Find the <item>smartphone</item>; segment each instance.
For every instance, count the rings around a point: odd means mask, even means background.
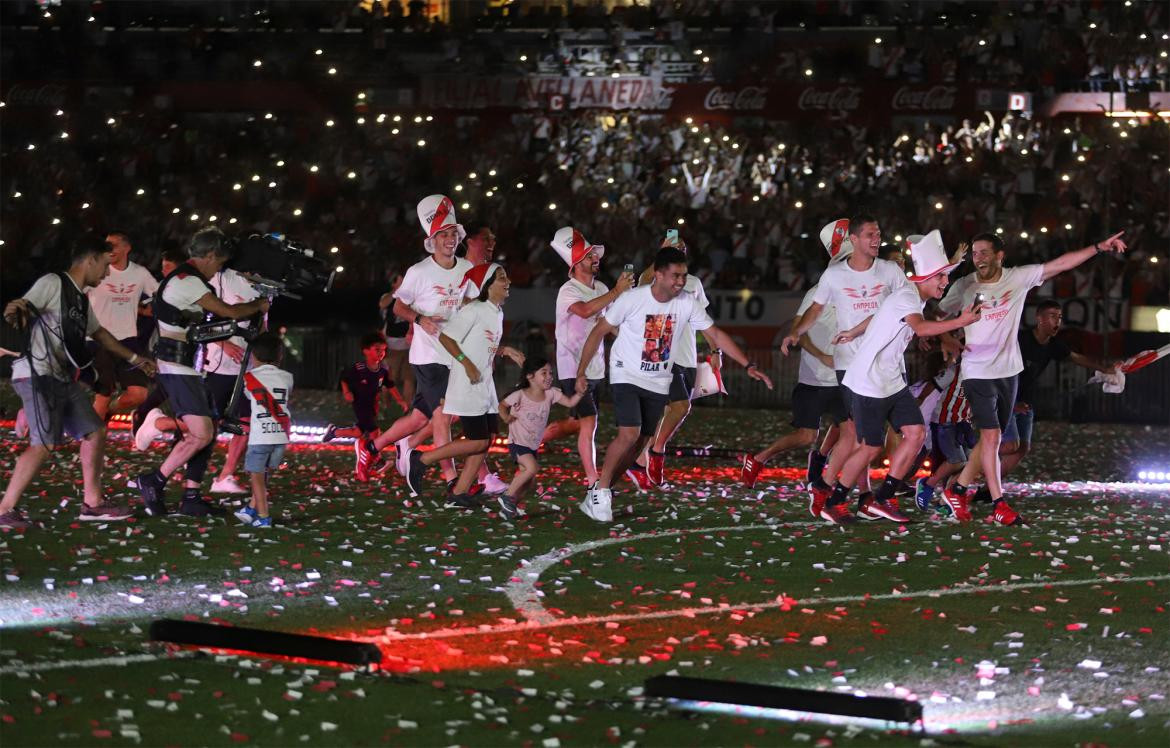
[[[670,244],[677,244],[679,239],[679,233],[677,229],[669,229],[666,233],[666,242]]]
[[[623,273],[630,273],[632,276],[634,272],[634,268],[633,264],[626,264],[623,268]],[[637,286],[637,278],[635,275],[633,278],[633,286]]]
[[[974,294],[973,301],[973,306],[975,311],[979,310],[985,301],[986,296],[982,293],[978,292]]]

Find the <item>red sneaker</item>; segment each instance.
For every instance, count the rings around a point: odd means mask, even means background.
[[[870,517],[882,518],[901,523],[905,523],[911,520],[899,511],[896,499],[883,502],[871,495],[865,499],[859,512],[859,515]]]
[[[843,525],[848,525],[856,523],[857,519],[849,510],[845,502],[836,505],[824,506],[820,514],[820,518],[825,520],[832,524]]]
[[[366,448],[364,439],[359,438],[354,441],[355,455],[356,459],[355,466],[355,476],[358,481],[364,483],[369,481],[373,457]]]
[[[661,486],[663,482],[664,464],[665,455],[648,452],[648,463],[645,471],[651,484],[655,486]]]
[[[996,522],[1003,525],[1008,526],[1024,524],[1023,518],[1005,502],[1003,499],[995,503],[994,510],[991,518]]]
[[[626,475],[635,485],[638,491],[642,493],[652,491],[656,488],[655,484],[651,481],[647,470],[635,464],[631,468],[626,470]]]
[[[951,486],[947,486],[944,490],[943,497],[943,501],[952,511],[955,518],[960,522],[966,522],[971,521],[972,517],[969,508],[969,496],[965,493],[961,494],[954,491]]]
[[[824,508],[828,499],[832,494],[832,488],[823,484],[819,485],[815,482],[809,486],[810,502],[810,512],[814,518],[821,519]]]
[[[745,454],[741,471],[740,479],[742,483],[748,487],[754,487],[759,475],[765,464],[755,459],[751,454]]]

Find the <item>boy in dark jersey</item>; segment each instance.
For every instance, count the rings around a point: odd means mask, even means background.
[[[355,425],[340,428],[330,423],[321,441],[327,442],[339,437],[345,438],[376,437],[380,432],[378,425],[379,395],[385,391],[405,411],[407,406],[384,364],[388,346],[384,336],[381,332],[371,332],[362,337],[361,344],[363,359],[342,371],[339,383],[340,388],[346,401],[352,404],[355,416]]]

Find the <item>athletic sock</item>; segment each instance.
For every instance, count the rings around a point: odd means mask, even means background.
[[[888,475],[884,482],[878,489],[875,495],[876,500],[882,503],[888,502],[891,499],[906,487],[905,481]]]
[[[160,471],[156,470],[149,477],[160,487],[164,487],[168,481],[168,478],[161,473]]]
[[[868,499],[873,497],[874,493],[871,491],[862,492],[858,495],[857,506],[858,511],[860,512],[861,508]]]
[[[833,506],[843,504],[847,501],[849,493],[851,489],[842,485],[840,482],[837,482],[833,489],[831,494],[826,503],[827,506]]]
[[[184,502],[193,502],[200,501],[202,498],[201,493],[199,488],[193,488],[189,487],[184,489],[182,500]]]
[[[807,482],[814,483],[820,480],[827,460],[827,456],[821,454],[818,449],[811,449],[808,456],[806,478]]]
[[[968,488],[959,483],[956,479],[951,485],[951,492],[958,495],[963,496],[967,495]]]

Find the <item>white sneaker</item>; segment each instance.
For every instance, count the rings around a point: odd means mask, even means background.
[[[610,489],[592,488],[587,491],[585,498],[580,503],[581,511],[592,519],[599,522],[612,522],[612,494]]]
[[[148,449],[153,440],[162,435],[162,431],[156,426],[159,419],[165,417],[165,413],[159,408],[153,408],[146,416],[138,430],[133,436],[134,440],[134,449],[137,451],[144,451]]]
[[[505,493],[508,488],[508,484],[502,481],[496,473],[488,473],[481,482],[483,486],[484,493],[492,495]]]
[[[405,478],[409,469],[409,453],[411,450],[409,446],[409,435],[395,442],[396,455],[395,458],[395,467],[400,476]]]
[[[217,479],[212,482],[210,492],[215,493],[241,494],[248,493],[248,489],[239,484],[233,475],[221,479]]]

